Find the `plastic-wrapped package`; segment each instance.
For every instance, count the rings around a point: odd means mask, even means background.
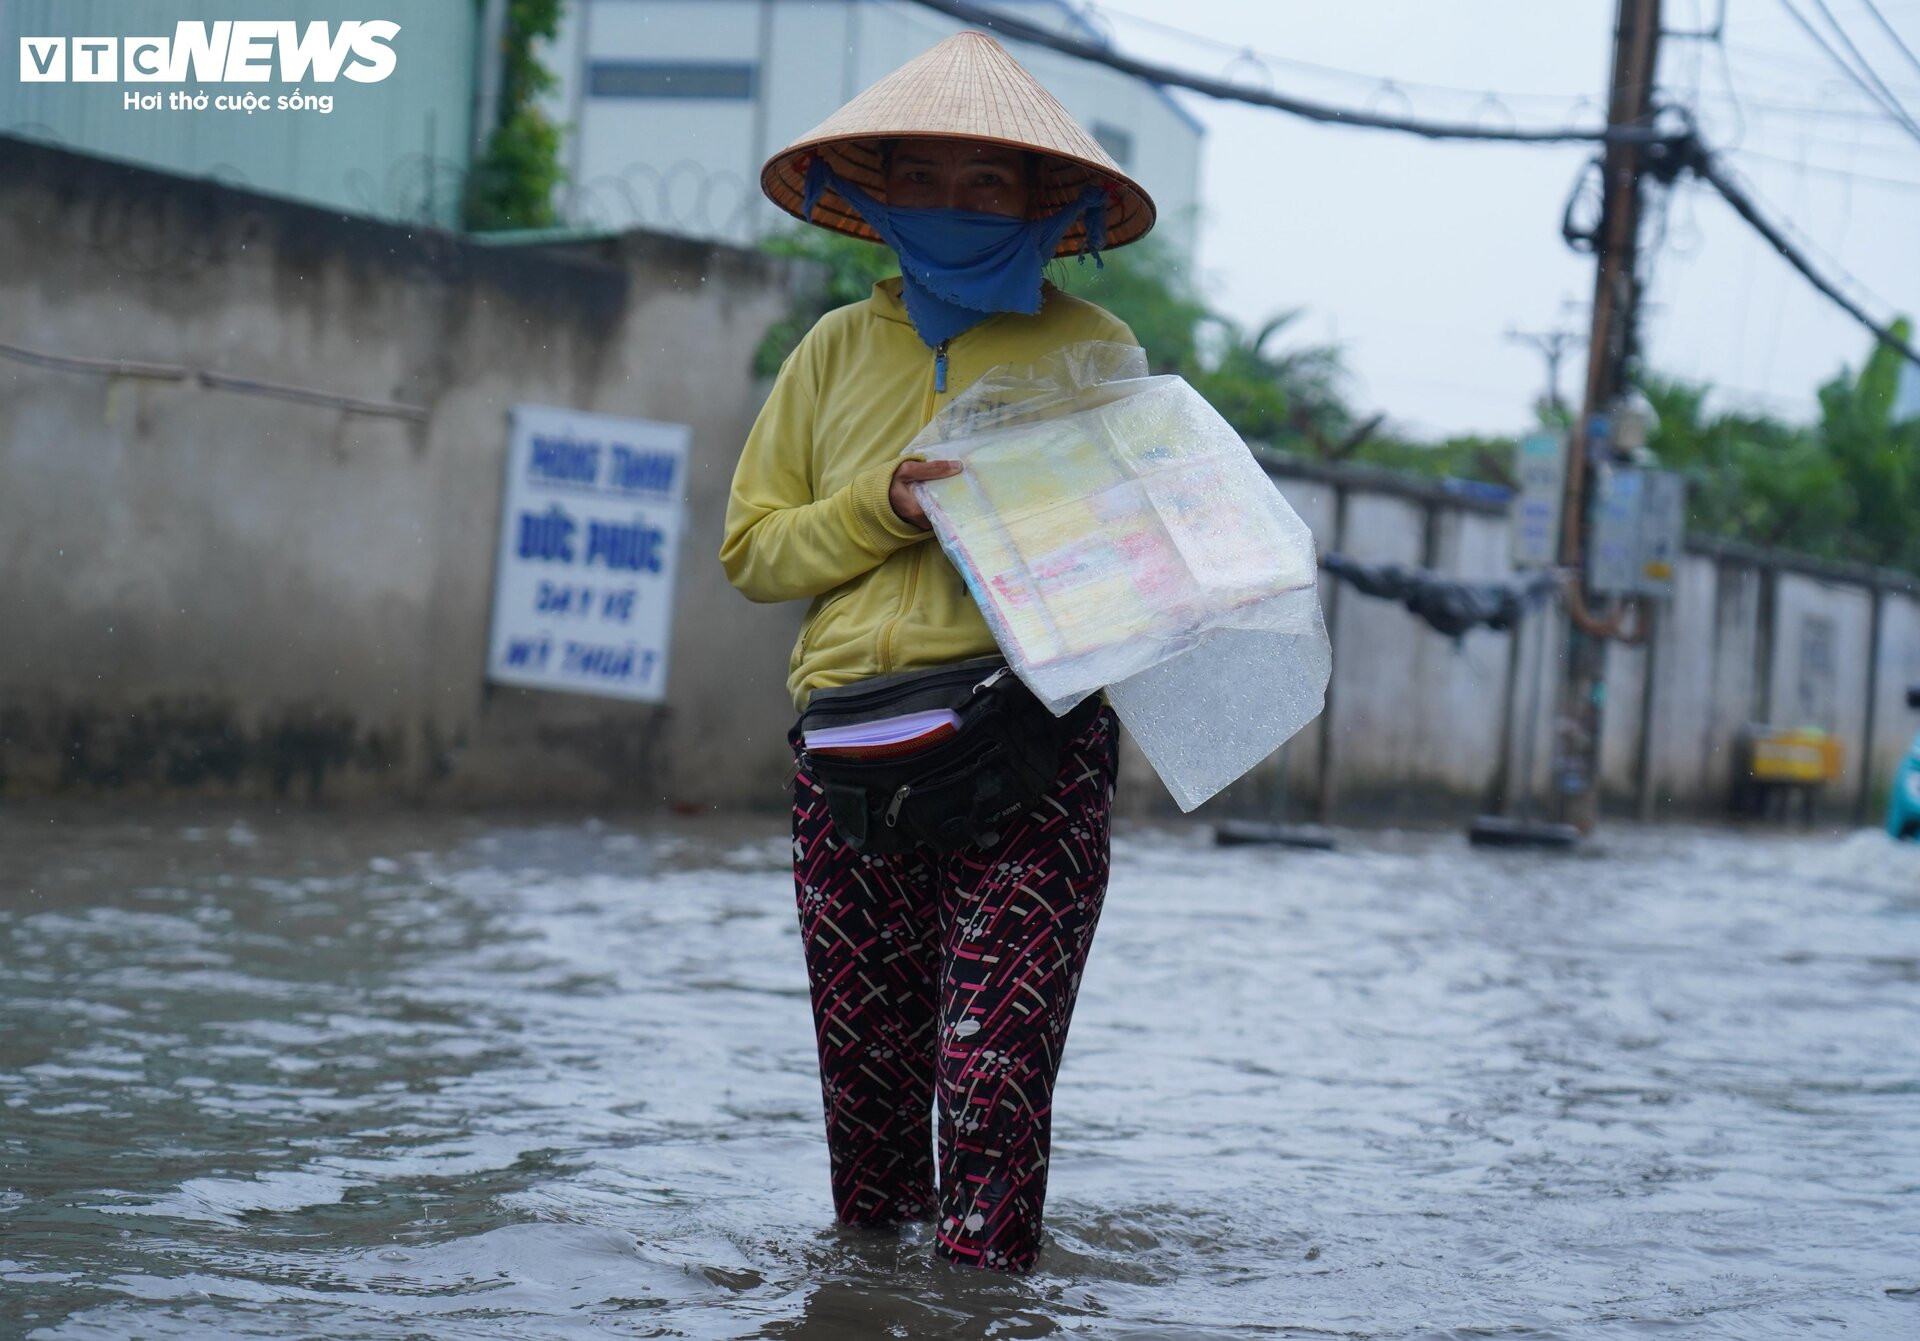
[[[916,487],[940,542],[965,579],[1010,665],[1056,715],[1102,687],[1183,810],[1190,810],[1258,763],[1320,711],[1331,664],[1320,611],[1312,536],[1226,422],[1182,378],[1149,375],[1141,349],[1092,341],[1068,347],[1033,365],[992,368],[938,414],[905,451],[964,462],[962,474]]]

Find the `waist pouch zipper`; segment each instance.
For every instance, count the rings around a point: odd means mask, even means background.
[[[896,827],[899,814],[902,806],[912,790],[911,784],[906,784],[899,787],[894,793],[884,816],[884,822],[888,828]]]

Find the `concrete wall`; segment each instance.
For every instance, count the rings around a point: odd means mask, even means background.
[[[1750,722],[1822,727],[1839,737],[1846,769],[1821,800],[1828,815],[1872,821],[1920,719],[1905,706],[1904,686],[1920,682],[1920,582],[1906,575],[1827,563],[1705,539],[1694,541],[1678,568],[1673,597],[1658,607],[1650,646],[1608,645],[1601,773],[1604,800],[1613,808],[1651,814],[1716,812],[1728,799],[1741,729]],[[1541,814],[1551,812],[1557,691],[1566,637],[1565,615],[1551,603],[1526,617],[1516,659],[1510,634],[1478,630],[1456,643],[1429,630],[1396,605],[1338,589],[1322,577],[1322,597],[1335,655],[1328,710],[1274,757],[1212,804],[1222,811],[1272,818],[1458,819],[1483,806],[1512,809],[1530,796]],[[1510,577],[1507,524],[1500,508],[1454,496],[1428,482],[1385,476],[1378,471],[1272,460],[1269,473],[1315,534],[1317,544],[1368,562],[1417,563],[1468,581]],[[1868,678],[1875,605],[1882,620],[1875,675]],[[1525,764],[1529,720],[1533,739],[1531,770]]]
[[[749,378],[751,349],[786,306],[793,273],[744,250],[637,233],[535,247],[482,246],[0,138],[0,793],[155,791],[778,807],[786,768],[784,671],[801,606],[752,606],[727,585],[715,559],[730,472],[765,389]],[[1727,796],[1737,731],[1749,720],[1828,726],[1842,739],[1849,773],[1826,800],[1833,813],[1869,815],[1917,724],[1902,691],[1920,676],[1920,599],[1912,578],[1696,541],[1648,648],[1611,648],[1602,777],[1609,802],[1661,811],[1714,810]],[[482,680],[509,406],[523,400],[691,424],[693,438],[667,704],[656,706],[489,686]],[[1209,813],[1449,821],[1500,801],[1549,800],[1564,619],[1550,603],[1529,616],[1518,637],[1480,630],[1454,644],[1392,605],[1322,581],[1335,658],[1328,713],[1211,805]],[[1501,508],[1385,472],[1273,460],[1268,469],[1326,549],[1491,580],[1509,572]],[[1173,809],[1137,750],[1128,746],[1122,808],[1135,813]],[[199,380],[201,372],[307,389],[325,403],[305,404]]]
[[[785,766],[783,666],[800,610],[752,607],[728,587],[714,557],[732,465],[763,392],[749,378],[752,347],[786,307],[789,272],[750,252],[634,234],[551,251],[487,247],[0,139],[0,341],[17,351],[0,368],[0,785],[15,794],[60,789],[217,789],[543,800],[603,796],[688,804],[773,797]],[[691,424],[687,517],[672,644],[673,701],[662,707],[487,686],[482,682],[509,406],[523,400]],[[426,409],[424,422],[245,394],[181,381],[22,361],[20,349],[70,359],[154,361]],[[103,219],[130,225],[103,238]]]

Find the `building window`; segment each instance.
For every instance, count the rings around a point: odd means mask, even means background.
[[[1105,122],[1095,120],[1090,128],[1095,139],[1122,168],[1132,167],[1133,147],[1133,137],[1131,133]]]
[[[746,63],[599,60],[590,64],[588,85],[590,96],[626,98],[751,100],[756,95],[756,66]]]

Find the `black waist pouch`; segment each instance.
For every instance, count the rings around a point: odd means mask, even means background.
[[[1064,745],[1088,725],[1103,704],[1095,693],[1060,718],[1053,715],[999,657],[989,657],[938,668],[878,677],[840,688],[814,691],[790,735],[806,772],[818,783],[841,838],[855,851],[878,854],[901,853],[921,844],[946,851],[968,845],[994,847],[1006,827],[1041,798],[1056,778]],[[914,753],[880,758],[858,758],[804,750],[803,733],[935,709],[950,709],[960,719],[954,733]]]

